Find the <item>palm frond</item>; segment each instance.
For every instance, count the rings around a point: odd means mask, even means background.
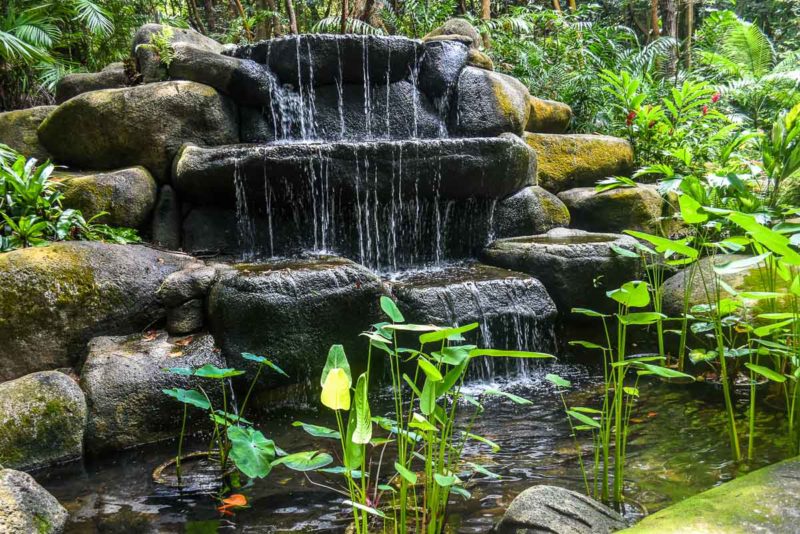
[[[382,29],[378,28],[358,19],[350,18],[346,22],[346,29],[347,33],[366,35],[384,35],[385,33]],[[312,33],[339,33],[341,26],[341,16],[331,16],[320,20],[312,28]]]
[[[775,54],[772,44],[768,38],[757,25],[740,20],[737,24],[731,24],[721,46],[720,52],[732,61],[741,65],[752,76],[759,78],[767,74],[773,66]]]
[[[76,19],[85,24],[88,29],[94,33],[105,35],[109,35],[113,33],[114,27],[110,13],[98,4],[90,0],[73,0],[76,13]]]

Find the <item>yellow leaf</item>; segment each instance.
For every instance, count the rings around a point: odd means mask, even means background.
[[[349,410],[350,406],[350,389],[351,381],[344,369],[340,368],[334,368],[329,371],[322,389],[321,400],[322,404],[334,410]]]

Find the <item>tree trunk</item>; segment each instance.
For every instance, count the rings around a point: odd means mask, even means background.
[[[216,18],[215,16],[213,0],[204,0],[204,8],[205,16],[207,27],[210,33],[214,33],[216,30]]]
[[[559,13],[562,13],[562,9],[559,0],[553,0],[553,5],[554,9]]]
[[[294,34],[298,34],[298,28],[297,23],[296,16],[292,0],[286,0],[286,7],[289,18],[289,23],[290,33]]]
[[[491,0],[481,0],[481,19],[485,21],[491,20]],[[491,44],[490,36],[488,30],[484,30],[482,34],[484,48],[489,48]]]
[[[650,21],[651,31],[650,35],[652,40],[656,39],[660,36],[659,19],[659,11],[658,0],[651,0]]]
[[[663,29],[666,35],[677,40],[678,36],[676,0],[662,0],[662,11]],[[666,73],[668,76],[673,75],[677,72],[677,47],[673,47],[669,53],[666,68]]]
[[[206,34],[206,30],[199,16],[197,5],[195,0],[188,0],[188,8],[189,16],[196,30],[203,34]]]
[[[577,9],[576,0],[568,0],[569,4],[570,11],[574,13]]]
[[[692,51],[694,27],[694,0],[685,0],[686,4],[685,17],[685,32],[686,36],[685,43],[685,62],[687,70],[691,70],[692,64]]]
[[[466,15],[467,11],[467,9],[466,0],[459,0],[458,9],[458,14],[461,15]]]
[[[342,0],[342,5],[341,22],[340,33],[343,34],[347,33],[347,25],[348,11],[349,7],[348,4],[348,0]]]

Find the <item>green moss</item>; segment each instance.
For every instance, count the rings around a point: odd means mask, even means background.
[[[53,529],[51,523],[46,516],[36,513],[34,516],[34,521],[36,525],[37,532],[40,534],[47,534],[51,533]]]

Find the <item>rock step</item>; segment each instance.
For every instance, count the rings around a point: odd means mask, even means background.
[[[537,133],[525,132],[524,137],[525,141],[537,154],[539,164],[538,169],[539,185],[554,193],[578,187],[594,187],[597,181],[610,176],[629,176],[633,170],[633,151],[631,146],[626,140],[614,137],[601,135]]]
[[[567,104],[556,101],[543,99],[531,96],[529,100],[530,113],[526,127],[526,131],[532,133],[540,133],[561,134],[566,131],[572,119],[572,109]]]

